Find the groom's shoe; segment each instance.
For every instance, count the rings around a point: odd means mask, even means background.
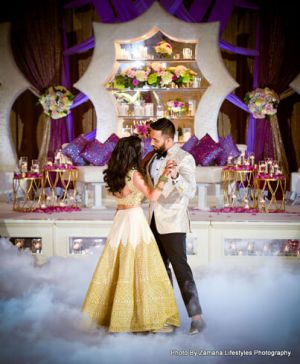
[[[172,333],[174,332],[174,328],[173,326],[168,324],[164,324],[164,326],[162,328],[158,329],[152,330],[152,333]]]
[[[195,335],[198,334],[203,331],[206,326],[206,324],[204,320],[202,319],[198,320],[193,320],[191,321],[191,325],[189,330],[189,334],[191,335]]]

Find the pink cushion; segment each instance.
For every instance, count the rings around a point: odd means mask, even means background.
[[[218,157],[222,152],[222,148],[220,147],[219,143],[217,143],[211,138],[209,134],[207,134],[201,138],[192,148],[190,152],[193,156],[197,165],[208,166],[212,165]]]

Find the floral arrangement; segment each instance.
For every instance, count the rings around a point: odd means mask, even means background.
[[[170,57],[172,54],[172,48],[171,44],[167,42],[164,40],[163,40],[156,44],[156,46],[154,48],[156,53],[160,55],[162,57]]]
[[[138,124],[134,126],[133,133],[141,137],[142,139],[147,137],[149,132],[149,125],[145,124]]]
[[[46,115],[50,116],[53,119],[58,119],[66,116],[69,114],[71,105],[73,104],[74,95],[63,86],[50,86],[39,98],[39,102],[42,106]]]
[[[278,105],[280,100],[278,95],[272,90],[267,87],[264,88],[258,88],[252,91],[247,93],[244,99],[245,102],[248,106],[249,110],[255,118],[260,119],[266,118],[270,115],[276,115]]]
[[[187,109],[187,103],[178,98],[174,100],[169,100],[167,103],[168,110],[172,113],[178,113],[185,112]]]
[[[173,67],[167,67],[159,62],[152,62],[151,64],[147,65],[140,69],[135,67],[125,69],[110,82],[105,86],[120,89],[125,89],[129,88],[132,89],[150,86],[151,87],[182,87],[186,86],[191,82],[192,82],[197,73],[190,69],[182,65],[178,65]]]

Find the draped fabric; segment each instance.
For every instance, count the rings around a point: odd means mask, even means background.
[[[31,0],[17,4],[20,8],[15,13],[12,25],[11,43],[13,52],[17,65],[34,87],[41,93],[49,86],[61,84],[61,72],[62,60],[61,56],[62,52],[62,40],[60,24],[62,24],[62,13],[59,0],[47,0],[40,2]],[[53,155],[56,149],[67,140],[65,119],[51,120],[51,124],[49,150],[49,156]],[[45,133],[50,129],[46,126]],[[32,125],[34,131],[37,125]]]
[[[259,74],[258,77],[259,83],[262,87],[267,86],[274,90],[279,94],[285,91],[290,83],[300,71],[300,43],[298,38],[299,28],[298,12],[294,4],[283,2],[269,0],[264,3],[261,12],[261,36]],[[285,148],[289,148],[291,141],[289,116],[291,113],[291,109],[281,113],[281,108],[287,105],[286,101],[285,103],[279,103],[278,112],[278,117],[271,118],[271,123],[268,121],[268,128],[271,127],[271,134],[267,128],[265,134],[258,130],[256,134],[256,146],[265,140],[266,145],[272,146],[275,158],[280,161],[287,176],[289,175],[289,168],[294,168],[289,157],[289,165],[286,157]],[[290,103],[290,109],[294,105]],[[257,121],[257,126],[260,122],[261,121]]]

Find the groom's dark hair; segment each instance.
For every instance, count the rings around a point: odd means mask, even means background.
[[[175,131],[175,127],[171,120],[170,120],[166,118],[161,118],[151,123],[150,126],[153,130],[161,130],[162,134],[170,137],[173,139],[174,139]]]

